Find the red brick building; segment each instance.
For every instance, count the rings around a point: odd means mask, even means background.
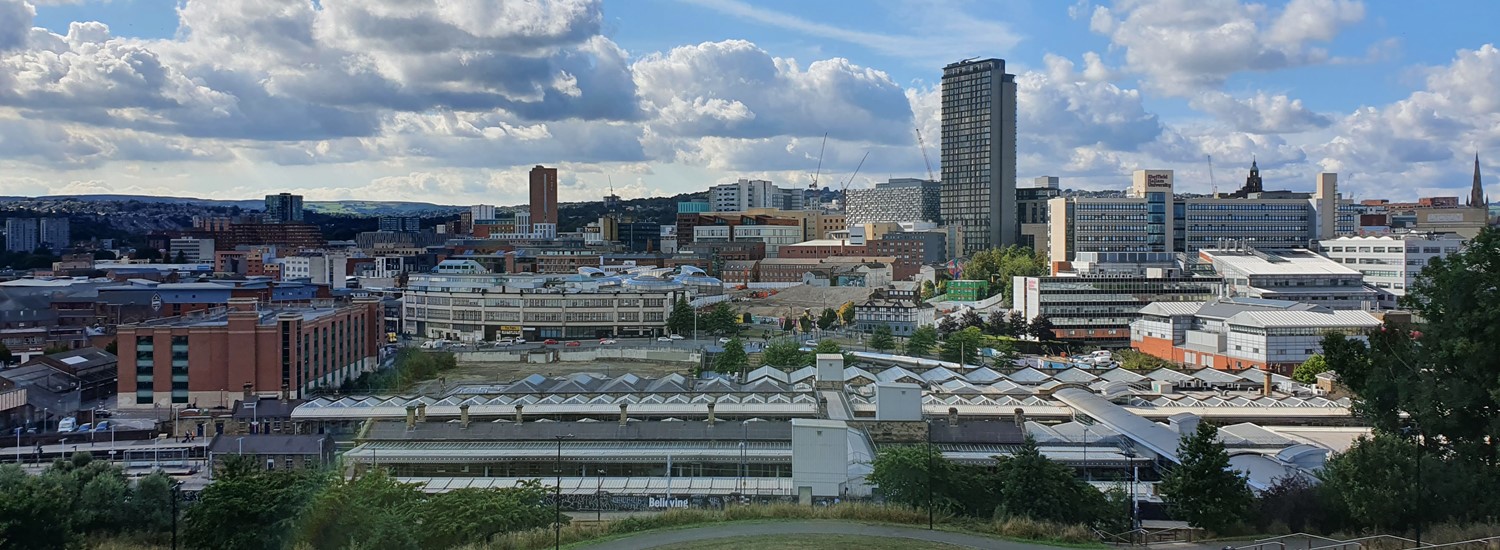
[[[230,406],[248,384],[251,393],[276,396],[284,389],[299,397],[305,390],[336,385],[377,367],[382,335],[382,314],[378,298],[357,298],[352,302],[313,306],[261,306],[253,298],[233,298],[224,310],[120,326],[117,331],[119,359],[118,384],[120,408],[193,405],[200,407]]]
[[[835,256],[864,256],[868,254],[866,245],[850,245],[846,240],[820,239],[795,244],[783,245],[778,248],[777,258],[820,259]]]

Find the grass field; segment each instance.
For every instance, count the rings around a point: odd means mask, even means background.
[[[901,538],[856,536],[850,535],[824,535],[805,534],[799,535],[762,536],[721,538],[656,547],[660,550],[701,550],[731,548],[737,550],[777,550],[784,549],[817,550],[853,549],[868,550],[951,550],[964,548],[958,546]]]

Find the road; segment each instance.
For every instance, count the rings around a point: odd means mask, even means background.
[[[749,523],[729,523],[689,529],[659,531],[577,547],[588,550],[630,550],[651,548],[674,544],[723,538],[773,535],[823,534],[902,538],[949,544],[966,548],[1020,550],[1056,550],[1057,547],[1018,542],[972,534],[898,526],[839,521],[815,520],[799,520]]]

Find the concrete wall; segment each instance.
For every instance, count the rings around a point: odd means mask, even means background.
[[[792,474],[794,487],[811,487],[812,497],[832,497],[841,495],[844,485],[850,480],[849,431],[846,422],[818,419],[793,419],[792,448]]]

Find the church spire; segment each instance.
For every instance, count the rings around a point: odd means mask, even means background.
[[[1476,152],[1474,161],[1473,178],[1471,193],[1469,200],[1469,206],[1480,208],[1488,208],[1487,196],[1485,195],[1481,179],[1481,175],[1479,159],[1477,152]]]

